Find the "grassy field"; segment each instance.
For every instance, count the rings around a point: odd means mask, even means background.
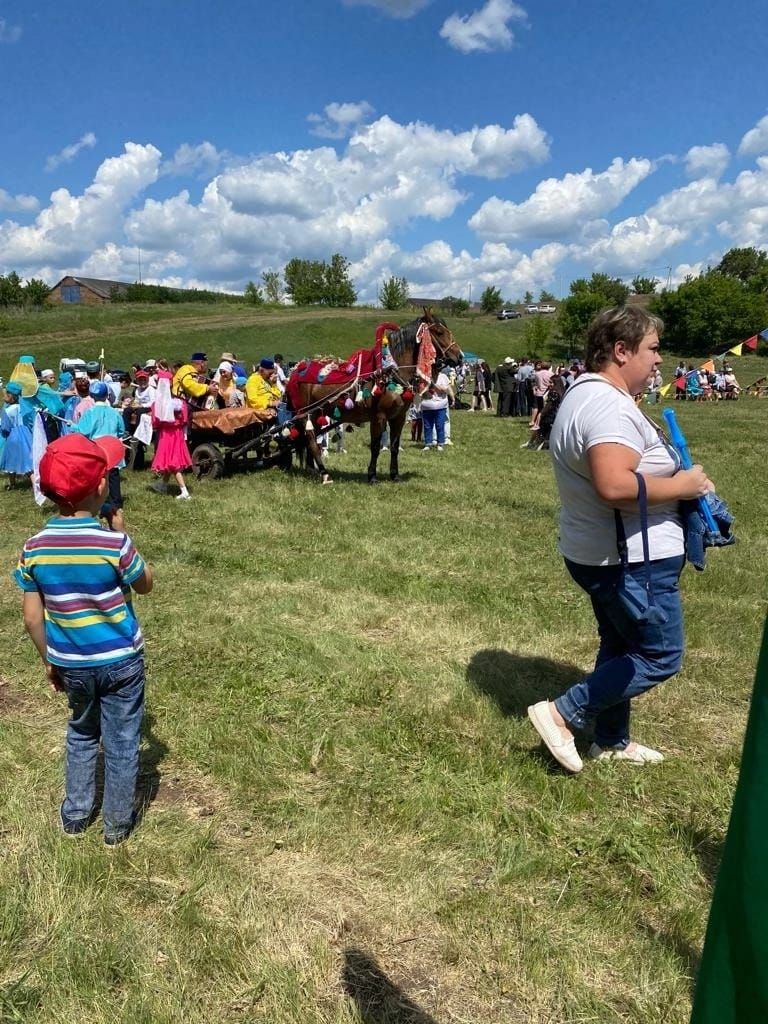
[[[525,717],[526,704],[561,690],[587,668],[596,648],[591,614],[556,554],[556,501],[548,455],[520,449],[526,425],[481,414],[453,413],[454,448],[439,456],[405,444],[402,485],[366,486],[366,435],[347,434],[349,454],[330,456],[335,486],[275,471],[193,486],[193,502],[179,503],[147,491],[146,476],[126,476],[128,530],[156,570],[155,593],[137,600],[148,652],[148,713],[142,755],[143,822],[130,842],[108,853],[96,827],[79,842],[57,831],[66,705],[48,692],[21,623],[19,598],[10,584],[0,589],[0,619],[5,655],[0,672],[0,830],[0,1021],[150,1024],[266,1021],[275,1024],[684,1024],[730,804],[765,606],[768,553],[764,506],[768,401],[680,407],[692,445],[737,516],[738,546],[712,554],[706,573],[683,575],[688,652],[682,674],[638,703],[636,737],[665,751],[668,761],[652,769],[592,764],[579,777],[565,778],[543,754]],[[108,362],[232,349],[246,359],[281,350],[288,358],[368,344],[381,313],[257,312],[226,308],[138,310],[119,308],[95,312],[67,311],[2,323],[0,373],[28,348],[50,366],[63,355],[92,357],[104,343]],[[460,344],[494,361],[526,351],[522,324],[479,320],[452,323]],[[46,518],[26,492],[2,493],[0,563],[6,582],[23,540]],[[765,362],[754,357],[734,362],[741,382],[758,377]]]

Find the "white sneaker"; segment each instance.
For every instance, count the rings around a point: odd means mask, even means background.
[[[614,760],[627,761],[634,764],[661,763],[664,759],[663,753],[636,743],[633,750],[629,751],[623,748],[603,748],[592,742],[588,752],[588,758],[596,760]]]
[[[437,447],[437,451],[440,452],[441,452],[445,449],[442,448],[444,447],[439,445]]]
[[[448,439],[446,439],[445,442],[445,446],[453,446],[453,444],[452,440]]]
[[[191,500],[191,495],[187,492],[183,492],[176,496],[176,500]]]
[[[577,773],[583,769],[583,762],[577,751],[572,737],[568,740],[564,740],[561,733],[552,716],[548,701],[542,701],[528,707],[527,711],[530,721],[554,758],[565,768],[570,772]]]
[[[430,451],[431,447],[432,446],[426,445],[422,448],[423,452],[427,452]]]

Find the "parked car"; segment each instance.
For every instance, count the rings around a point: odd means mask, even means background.
[[[59,372],[69,372],[73,373],[86,370],[86,361],[80,358],[61,358],[59,365]]]
[[[521,318],[522,315],[520,311],[516,309],[506,309],[506,308],[499,311],[496,315],[498,320],[504,320]]]
[[[536,304],[530,304],[526,306],[526,313],[531,314],[535,314],[539,312],[539,306]]]
[[[556,311],[556,307],[551,304],[545,304],[543,305],[539,305],[538,310],[539,313],[550,314],[554,314]]]

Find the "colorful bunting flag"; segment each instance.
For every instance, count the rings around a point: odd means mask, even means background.
[[[758,341],[758,336],[754,335],[743,343],[744,347],[754,351],[757,347]]]
[[[739,343],[739,344],[728,350],[728,354],[734,354],[732,355],[742,356],[742,351],[743,343]]]
[[[768,959],[768,885],[765,867],[765,853],[768,842],[768,787],[764,784],[768,774],[768,620],[765,627],[744,743],[739,780],[736,788],[728,831],[714,893],[698,980],[691,1024],[747,1024],[768,1020],[768,972],[764,969]]]
[[[659,393],[662,397],[666,397],[666,396],[670,389],[673,384],[669,383],[659,389]]]
[[[715,373],[715,365],[713,360],[710,359],[701,365],[700,369],[704,370],[708,373]]]
[[[768,341],[768,328],[764,329],[766,330],[761,331],[759,336]]]

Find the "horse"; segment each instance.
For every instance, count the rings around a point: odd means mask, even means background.
[[[420,331],[425,324],[435,350],[435,359],[431,369],[432,380],[444,365],[458,366],[463,360],[463,354],[444,320],[433,315],[431,309],[425,307],[422,316],[400,327],[393,324],[382,325],[391,359],[379,368],[346,384],[312,383],[299,380],[303,363],[293,371],[287,385],[287,393],[291,403],[294,427],[299,433],[298,444],[304,443],[324,483],[332,482],[315,437],[315,423],[323,430],[329,425],[370,423],[371,455],[366,475],[370,484],[377,483],[377,463],[381,447],[381,436],[388,425],[390,433],[390,480],[399,482],[398,461],[401,435],[418,377],[416,372],[421,348]],[[370,357],[372,353],[356,353],[352,359],[366,355]],[[357,401],[352,401],[352,389],[357,389]]]

